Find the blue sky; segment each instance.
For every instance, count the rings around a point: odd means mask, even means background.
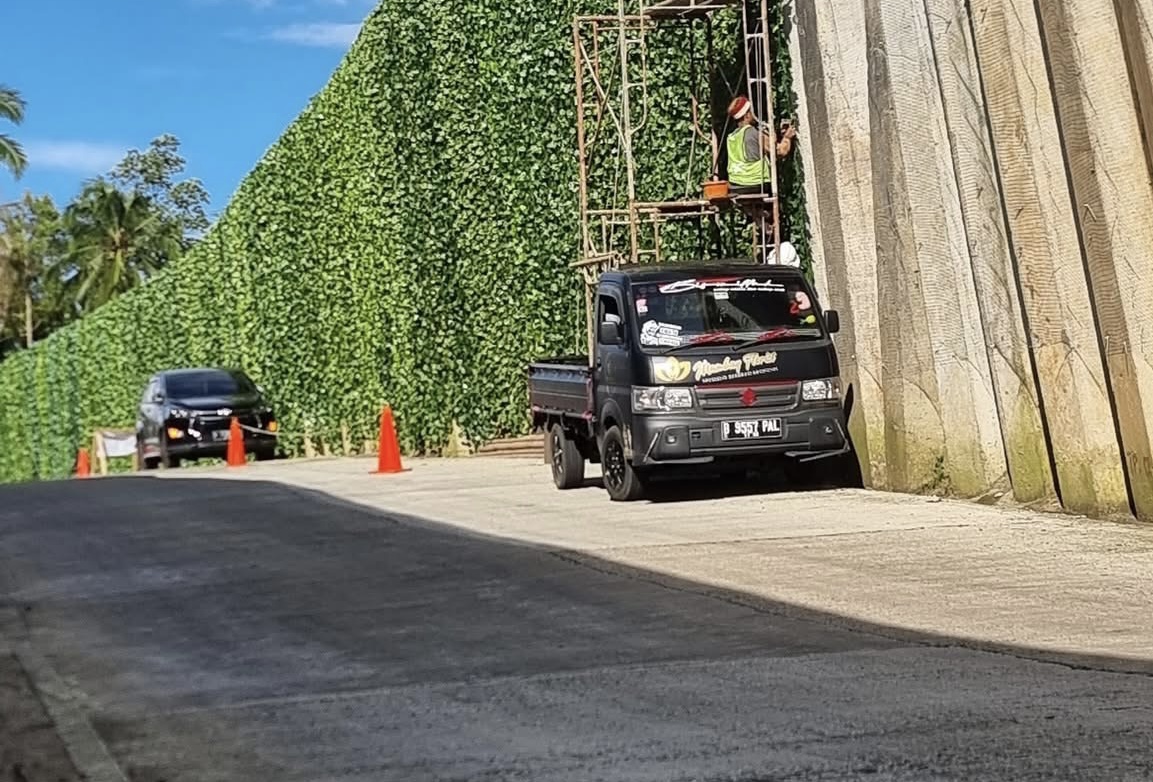
[[[29,168],[19,182],[0,172],[0,202],[12,200],[27,190],[51,194],[62,206],[76,193],[85,179],[109,170],[129,148],[145,149],[151,139],[166,132],[177,136],[188,164],[185,175],[199,177],[210,191],[213,211],[224,208],[239,182],[327,80],[338,65],[376,0],[12,0],[4,3],[4,46],[0,48],[0,82],[20,91],[28,103],[25,122],[16,128],[4,122],[2,131],[22,141],[29,155]]]

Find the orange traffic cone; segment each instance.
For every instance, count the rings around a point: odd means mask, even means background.
[[[246,458],[243,434],[237,418],[233,417],[231,420],[229,438],[227,448],[226,460],[229,467],[240,467],[246,465]]]
[[[76,478],[88,478],[91,474],[90,459],[87,448],[81,448],[78,453],[76,469]]]
[[[389,474],[403,472],[397,436],[391,406],[385,406],[382,411],[380,424],[378,462],[378,467],[373,474]]]

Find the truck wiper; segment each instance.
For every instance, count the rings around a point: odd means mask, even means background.
[[[792,329],[787,327],[783,327],[764,332],[756,337],[746,341],[736,346],[735,350],[743,350],[761,344],[774,341],[782,338],[796,336],[796,332]]]
[[[725,343],[726,344],[735,340],[732,335],[723,331],[714,331],[699,335],[693,338],[686,343],[681,345],[669,347],[658,352],[657,355],[666,355],[676,351],[698,346]]]

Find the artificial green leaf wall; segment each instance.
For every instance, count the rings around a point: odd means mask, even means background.
[[[456,423],[473,443],[527,431],[525,366],[534,359],[581,349],[584,331],[580,282],[569,266],[578,251],[575,130],[571,19],[577,11],[608,11],[605,1],[522,0],[512,8],[484,0],[384,2],[366,21],[359,39],[327,85],[243,181],[221,218],[192,253],[145,285],[0,365],[0,480],[63,477],[95,427],[132,427],[138,398],[150,372],[190,365],[240,365],[268,390],[281,413],[286,451],[301,453],[306,430],[315,444],[339,450],[347,437],[356,449],[376,437],[376,418],[383,403],[392,404],[406,452],[434,452],[447,442]],[[684,194],[687,178],[686,75],[692,65],[680,32],[652,40],[653,123],[643,137],[646,191],[665,198]],[[786,162],[786,211],[802,244],[803,207],[798,159]],[[777,45],[778,109],[792,114],[787,47]]]

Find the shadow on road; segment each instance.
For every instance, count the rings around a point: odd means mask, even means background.
[[[88,718],[131,779],[312,780],[319,778],[399,780],[495,778],[572,779],[900,778],[1034,778],[1092,765],[1088,777],[1114,778],[1153,759],[1146,737],[1153,728],[1153,680],[1096,671],[1153,672],[1151,661],[1085,657],[885,626],[621,565],[592,554],[548,550],[408,516],[387,514],[313,491],[262,481],[133,477],[0,488],[0,601],[26,613],[28,637],[76,690]]]
[[[812,468],[788,469],[783,465],[768,470],[740,472],[711,471],[696,464],[682,473],[674,471],[649,479],[645,501],[652,503],[670,503],[713,500],[731,497],[767,496],[864,488],[858,464],[841,461],[835,469],[822,470],[820,462],[811,463]],[[598,476],[586,478],[579,491],[595,489],[604,492],[603,479]]]

